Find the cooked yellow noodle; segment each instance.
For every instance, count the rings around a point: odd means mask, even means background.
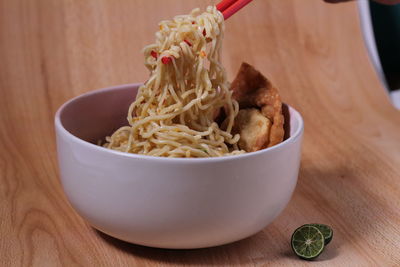
[[[200,14],[199,9],[195,9],[188,15],[177,16],[172,20],[166,20],[159,23],[160,29],[156,34],[156,43],[144,47],[145,65],[151,72],[149,80],[140,87],[136,99],[130,106],[128,112],[128,118],[129,126],[123,126],[106,139],[105,147],[116,150],[133,153],[167,157],[211,157],[245,153],[236,146],[240,136],[231,134],[232,127],[239,108],[238,103],[233,99],[220,57],[224,28],[224,22],[223,15],[214,7],[209,6],[204,13]],[[220,108],[224,108],[226,114],[225,127],[219,127],[214,119]],[[171,62],[162,62],[163,57],[169,57]]]

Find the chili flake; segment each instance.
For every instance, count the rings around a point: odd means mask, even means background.
[[[171,62],[172,60],[172,58],[168,56],[165,56],[161,58],[161,60],[163,64],[167,64]]]
[[[184,38],[184,42],[190,46],[192,46],[192,43],[189,41],[185,39]]]
[[[158,57],[158,55],[156,51],[152,50],[151,53],[150,53],[153,58],[157,59]]]

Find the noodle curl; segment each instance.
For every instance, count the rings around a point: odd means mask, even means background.
[[[188,15],[177,16],[171,20],[166,20],[159,23],[160,30],[156,34],[156,42],[144,48],[145,65],[150,71],[150,77],[146,83],[140,87],[135,101],[130,105],[127,118],[129,125],[120,128],[106,139],[105,147],[120,151],[132,153],[166,157],[212,157],[244,153],[244,151],[238,149],[237,143],[240,137],[231,133],[235,117],[238,113],[239,108],[238,104],[232,97],[232,92],[229,88],[225,70],[221,63],[221,49],[224,30],[224,17],[214,6],[208,6],[206,12],[200,14],[200,9],[195,9]],[[219,125],[214,120],[221,110],[227,115],[225,121]]]

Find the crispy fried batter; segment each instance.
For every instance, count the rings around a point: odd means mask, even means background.
[[[240,139],[237,145],[242,149],[248,152],[256,151],[262,149],[269,139],[271,124],[270,120],[263,115],[258,109],[254,108],[248,109],[241,109],[235,119],[235,124],[232,131],[234,134],[239,133],[240,135]]]
[[[279,143],[283,140],[284,134],[283,123],[284,125],[284,118],[282,114],[282,103],[277,89],[273,86],[269,80],[253,67],[247,63],[243,62],[235,79],[231,85],[231,90],[233,90],[233,98],[237,100],[241,109],[252,108],[256,108],[260,109],[263,115],[270,120],[272,124],[271,129],[269,132],[269,138],[262,148],[272,146]]]

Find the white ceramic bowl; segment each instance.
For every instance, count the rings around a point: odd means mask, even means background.
[[[56,113],[55,120],[59,164],[63,188],[71,204],[79,214],[97,229],[116,238],[142,245],[165,248],[199,248],[220,245],[245,238],[258,232],[271,222],[285,207],[289,201],[296,185],[299,167],[301,146],[303,131],[303,120],[297,111],[290,107],[290,137],[276,146],[256,152],[240,155],[215,158],[185,159],[155,157],[124,153],[111,150],[93,144],[126,123],[126,113],[137,92],[138,84],[132,84],[97,90],[77,97],[65,103]]]

